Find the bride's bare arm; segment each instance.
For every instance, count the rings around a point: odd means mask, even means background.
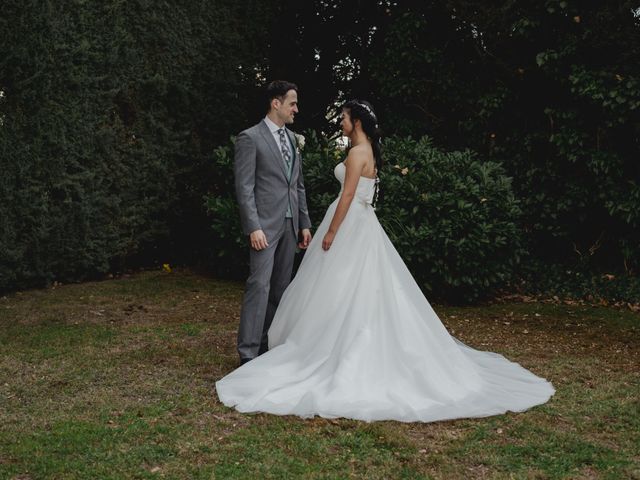
[[[349,153],[345,162],[346,169],[345,176],[344,187],[327,233],[323,239],[322,246],[323,250],[329,250],[337,231],[345,217],[354,197],[359,180],[364,168],[367,164],[368,152],[357,149],[352,149]]]

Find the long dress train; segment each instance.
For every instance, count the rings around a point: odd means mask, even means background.
[[[269,351],[235,370],[216,383],[217,394],[223,403],[242,412],[265,412],[282,415],[341,417],[364,420],[432,421],[465,417],[480,417],[527,409],[546,402],[555,392],[550,383],[498,354],[473,349],[450,335],[424,296],[381,226],[371,205],[375,180],[361,177],[352,203],[329,251],[323,251],[321,244],[337,206],[337,198],[329,207],[307,251],[295,277],[283,295],[269,332]],[[344,184],[345,166],[340,162],[335,169],[337,179]]]

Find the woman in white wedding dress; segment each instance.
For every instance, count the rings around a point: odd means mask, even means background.
[[[351,101],[344,105],[341,125],[352,146],[345,161],[335,166],[335,175],[342,185],[340,195],[329,207],[292,282],[284,293],[268,333],[269,351],[236,369],[216,383],[217,394],[223,403],[242,412],[265,412],[282,415],[342,417],[367,421],[388,420],[427,422],[465,417],[480,417],[527,409],[546,402],[555,392],[550,383],[498,354],[475,350],[458,341],[449,334],[424,296],[379,223],[372,205],[377,189],[377,173],[382,163],[376,117],[370,104],[363,101]]]

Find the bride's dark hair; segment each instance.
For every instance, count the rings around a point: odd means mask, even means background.
[[[360,120],[364,132],[370,140],[374,156],[377,172],[379,174],[383,166],[383,162],[381,148],[381,132],[378,126],[378,120],[371,104],[367,101],[354,99],[347,102],[341,107],[349,111],[351,122],[354,123],[356,119]],[[376,178],[374,196],[372,206],[375,208],[382,199],[379,182],[379,178]]]
[[[367,101],[354,99],[347,102],[342,106],[342,109],[348,109],[352,123],[358,118],[361,122],[362,128],[364,132],[370,140],[377,169],[380,173],[383,163],[381,148],[381,133],[379,129],[376,115],[371,104]]]

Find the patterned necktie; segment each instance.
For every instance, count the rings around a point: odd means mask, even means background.
[[[276,131],[280,134],[279,135],[281,148],[281,152],[287,168],[287,171],[289,171],[291,167],[291,155],[288,147],[286,138],[284,128],[281,128]]]

